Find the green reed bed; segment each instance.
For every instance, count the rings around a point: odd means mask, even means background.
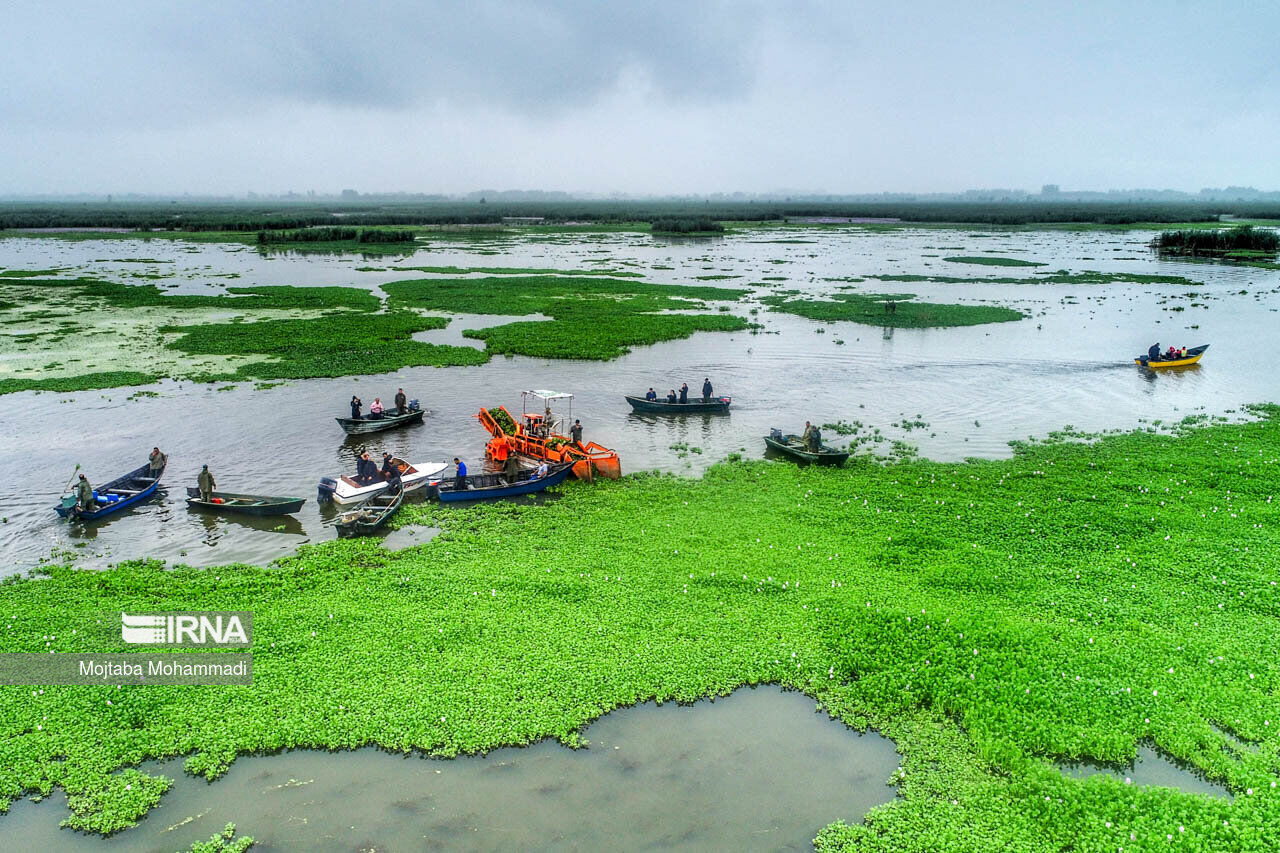
[[[370,539],[312,545],[268,568],[240,565],[201,570],[136,560],[102,572],[51,566],[47,577],[0,584],[0,650],[29,652],[126,651],[115,630],[93,628],[122,611],[253,609],[255,678],[252,687],[0,687],[0,798],[67,790],[71,826],[103,833],[125,828],[157,803],[170,782],[129,768],[147,759],[186,754],[186,771],[216,779],[240,754],[302,747],[348,749],[373,744],[398,752],[453,756],[552,737],[579,746],[583,725],[615,708],[653,699],[686,702],[760,683],[803,691],[850,726],[875,728],[898,743],[903,768],[890,779],[900,795],[856,825],[832,824],[818,836],[820,850],[1060,850],[1169,849],[1273,849],[1280,838],[1280,741],[1275,696],[1280,687],[1280,597],[1276,568],[1280,563],[1280,407],[1257,408],[1258,422],[1181,429],[1178,436],[1143,431],[1077,443],[1026,443],[1006,461],[874,463],[837,470],[765,462],[721,463],[699,480],[653,475],[560,487],[560,499],[539,505],[498,504],[462,509],[419,503],[402,510],[403,523],[438,524],[444,531],[430,544],[392,553]],[[1131,786],[1108,776],[1074,780],[1055,769],[1059,758],[1126,762],[1142,740],[1229,787],[1235,800]]]

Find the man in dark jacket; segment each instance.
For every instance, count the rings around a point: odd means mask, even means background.
[[[651,387],[645,395],[645,399],[649,401],[657,401],[657,395],[654,389]]]
[[[1151,346],[1148,351],[1148,360],[1153,361],[1159,361],[1161,357],[1160,343],[1157,342]]]
[[[354,394],[350,402],[351,418],[357,420],[361,418],[361,413],[362,401]]]
[[[688,387],[687,383],[683,383],[679,393],[679,403],[688,403]]]
[[[576,420],[570,430],[570,436],[573,442],[580,444],[582,440],[583,428],[579,420]]]
[[[93,489],[90,483],[84,474],[80,474],[76,488],[77,506],[82,511],[91,511],[94,507],[94,498]]]
[[[197,479],[201,502],[209,503],[213,492],[216,488],[216,482],[206,463],[202,468],[202,470],[198,475]]]
[[[407,409],[407,396],[401,387],[397,392],[394,399],[395,405],[397,410],[397,414],[404,415]]]
[[[702,394],[704,402],[709,401],[713,393],[713,388],[708,376],[708,378],[704,378],[704,383],[702,389]]]
[[[676,403],[678,398],[674,389],[670,389],[666,401],[668,403]]]
[[[388,453],[383,453],[383,462],[381,470],[381,476],[385,479],[390,479],[393,473],[398,477],[400,471],[393,461],[393,457]]]
[[[366,451],[360,457],[357,462],[357,474],[356,479],[363,484],[371,484],[379,478],[377,465],[370,457]]]

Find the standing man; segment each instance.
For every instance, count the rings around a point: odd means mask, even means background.
[[[576,420],[571,428],[570,433],[571,438],[574,443],[581,444],[583,431],[583,428],[579,420]]]
[[[406,413],[407,405],[407,398],[403,388],[399,388],[395,396],[394,400],[398,415],[403,415]]]
[[[704,379],[704,383],[702,387],[703,402],[708,402],[712,396],[713,392],[713,388],[708,377]]]
[[[466,465],[456,456],[453,461],[456,467],[455,483],[454,488],[459,491],[465,491],[467,487],[466,485],[467,469]]]
[[[205,503],[210,503],[212,494],[216,487],[215,480],[206,463],[202,469],[197,478],[200,500]]]
[[[688,402],[688,387],[687,383],[683,383],[679,393],[679,402],[683,404]]]
[[[92,486],[83,473],[80,473],[75,493],[77,498],[77,506],[80,511],[86,512],[94,509],[94,498]]]
[[[514,483],[518,480],[520,472],[520,465],[518,455],[513,452],[509,452],[506,456],[503,463],[503,473],[509,483]]]
[[[353,395],[350,403],[351,419],[355,420],[359,420],[361,416],[362,401],[355,395]]]
[[[810,422],[806,420],[804,430],[802,434],[802,439],[804,444],[807,448],[811,446],[813,428]]]
[[[167,457],[157,447],[153,447],[153,450],[148,458],[149,466],[149,476],[153,479],[158,479],[163,471],[167,462]]]

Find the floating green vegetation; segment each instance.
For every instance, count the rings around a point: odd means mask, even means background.
[[[952,256],[943,258],[946,262],[992,266],[1019,267],[1037,267],[1047,265],[1043,263],[1014,258],[995,256]]]
[[[1273,256],[1280,251],[1280,234],[1273,230],[1243,225],[1220,230],[1191,229],[1164,231],[1151,241],[1151,247],[1162,254],[1240,258],[1255,258],[1259,255]]]
[[[0,282],[0,286],[8,288],[64,288],[73,291],[76,298],[83,297],[101,301],[107,307],[126,309],[144,307],[158,307],[178,309],[207,308],[261,310],[331,309],[344,308],[367,311],[377,309],[381,302],[369,291],[351,287],[302,287],[274,286],[230,287],[222,294],[170,294],[154,285],[130,285],[85,278],[71,279],[27,279],[11,282]],[[39,298],[39,294],[21,291]]]
[[[1015,309],[998,306],[916,302],[914,294],[858,294],[841,292],[822,300],[796,298],[782,294],[763,296],[760,301],[774,311],[789,313],[815,320],[828,321],[845,320],[869,325],[902,328],[949,327],[1022,320],[1026,316]]]
[[[243,853],[255,844],[253,836],[238,836],[235,823],[227,823],[221,832],[210,837],[208,841],[193,843],[186,853]]]
[[[485,363],[488,354],[469,347],[437,345],[412,340],[413,333],[446,327],[448,320],[401,311],[384,314],[356,313],[334,313],[311,319],[289,319],[166,327],[162,331],[179,335],[168,346],[190,355],[266,355],[272,359],[241,365],[232,374],[192,377],[205,380],[244,379],[276,380],[343,376],[392,372],[406,366],[458,366]]]
[[[630,347],[687,337],[698,331],[737,331],[749,328],[748,322],[737,316],[702,314],[668,314],[659,312],[705,308],[704,300],[736,300],[749,291],[709,286],[660,285],[610,278],[586,278],[571,280],[549,276],[503,278],[430,279],[388,283],[383,286],[394,306],[466,313],[520,315],[539,314],[551,317],[552,321],[525,321],[463,332],[466,337],[486,341],[487,352],[551,358],[610,359],[626,353]]]
[[[49,269],[30,270],[16,269],[11,269],[0,271],[0,278],[35,278],[56,275],[67,270],[64,268],[51,268]]]
[[[417,271],[429,273],[451,275],[474,274],[499,275],[505,274],[510,275],[586,276],[643,277],[641,273],[608,269],[578,270],[566,270],[541,268],[490,267],[424,266],[396,266],[389,269],[396,271]]]
[[[743,277],[741,275],[723,274],[708,274],[695,276],[696,280],[710,281],[721,280],[729,280]]]
[[[40,379],[32,378],[0,378],[0,395],[25,391],[42,391],[65,392],[151,384],[157,382],[163,377],[159,375],[136,371],[111,371],[89,373],[72,376]]]
[[[1144,431],[1092,441],[1023,444],[1010,460],[939,463],[919,460],[832,470],[762,462],[719,464],[698,481],[662,475],[562,487],[561,499],[541,505],[407,506],[403,522],[441,526],[433,542],[396,553],[366,539],[311,546],[267,569],[241,565],[199,570],[139,560],[102,572],[51,566],[47,576],[0,584],[0,649],[7,652],[126,652],[115,630],[89,630],[108,613],[178,609],[254,611],[254,684],[250,687],[0,687],[0,798],[66,789],[73,827],[99,832],[119,831],[153,807],[169,782],[131,768],[151,758],[185,755],[187,772],[216,779],[241,754],[295,748],[349,749],[370,744],[446,757],[551,737],[578,746],[583,725],[615,708],[653,699],[686,702],[762,683],[803,691],[838,719],[894,738],[903,757],[896,799],[855,825],[832,824],[819,837],[819,850],[959,850],[995,844],[1013,850],[1164,848],[1170,835],[1189,850],[1268,849],[1280,828],[1275,694],[1280,688],[1276,528],[1280,521],[1280,407],[1265,407],[1260,421],[1183,429],[1180,436]],[[1232,790],[1235,801],[1125,784],[1106,775],[1078,780],[1056,770],[1058,758],[1126,763],[1143,740]],[[1258,749],[1234,748],[1221,729]]]
[[[261,230],[257,232],[257,244],[266,244],[322,243],[329,244],[348,242],[369,244],[414,243],[417,234],[411,230],[381,229],[362,229],[339,227],[311,227],[292,230]]]
[[[963,283],[1032,285],[1037,284],[1097,284],[1120,283],[1194,285],[1202,284],[1182,276],[1134,273],[1108,273],[1093,271],[1070,273],[1066,269],[1051,273],[1042,273],[1033,278],[989,277],[957,277],[934,275],[906,274],[875,274],[866,276],[881,281],[904,282],[925,282],[955,284]]]

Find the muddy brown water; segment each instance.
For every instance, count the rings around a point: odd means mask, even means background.
[[[21,800],[0,822],[5,845],[11,850],[172,851],[209,837],[230,821],[260,844],[254,850],[642,850],[812,850],[811,840],[822,827],[835,820],[857,821],[870,809],[896,796],[888,780],[900,762],[892,742],[874,733],[860,734],[818,712],[809,697],[772,688],[742,689],[727,698],[687,706],[650,704],[609,713],[584,730],[589,746],[575,750],[550,742],[447,760],[397,756],[369,748],[345,753],[305,751],[238,759],[224,777],[212,783],[183,775],[180,761],[148,767],[178,780],[140,825],[105,840],[57,828],[67,809],[61,792],[38,804]]]

